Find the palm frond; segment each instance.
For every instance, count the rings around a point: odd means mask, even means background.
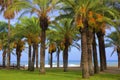
[[[113,55],[116,50],[116,49],[115,47],[111,54],[111,57]]]

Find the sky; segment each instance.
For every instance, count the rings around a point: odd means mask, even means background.
[[[69,53],[69,58],[68,56],[69,60],[80,60],[81,56],[81,51],[77,50],[76,48],[72,47],[71,51]],[[112,57],[110,56],[114,48],[112,47],[109,48],[106,48],[106,54],[107,60],[117,60],[117,55],[115,51],[115,55],[114,53]],[[22,52],[21,61],[27,61],[28,57],[27,53],[28,55],[28,51],[27,50]],[[10,23],[14,25],[17,21],[18,16],[16,16],[14,20],[13,18],[11,21],[12,22]],[[106,31],[107,35],[108,34],[112,31],[114,31],[114,29],[112,28],[107,30]],[[16,61],[16,56],[14,55],[12,55],[11,61]],[[46,53],[45,60],[48,60],[48,50],[46,50]],[[0,17],[0,21],[8,21],[6,20],[2,17],[2,16],[1,14]],[[0,51],[0,63],[2,60],[2,51]],[[56,53],[53,54],[53,59],[56,60]],[[60,60],[62,60],[62,51],[60,54]],[[56,15],[58,15],[57,11],[55,14]],[[97,46],[97,51],[99,51],[98,48]],[[99,59],[99,55],[98,53],[98,57]],[[79,42],[80,44],[80,41]],[[40,54],[40,53],[39,52],[39,54]]]

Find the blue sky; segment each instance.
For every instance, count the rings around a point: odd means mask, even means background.
[[[73,47],[69,53],[69,60],[80,60],[81,55],[80,57],[81,54],[81,51],[80,51]],[[114,56],[110,57],[111,53],[114,48],[110,47],[112,48],[106,48],[106,52],[107,60],[117,60],[117,55],[115,51],[115,54],[112,55]],[[21,60],[23,61],[27,61],[27,60],[28,54],[27,56],[28,52],[29,51],[23,51],[22,54]],[[18,16],[16,17],[14,17],[16,18],[11,20],[11,24],[15,24],[15,23],[17,20]],[[11,61],[16,61],[16,56],[14,55],[12,55]],[[6,21],[1,15],[0,16],[0,21]],[[2,61],[2,51],[0,51],[0,61]],[[113,32],[113,28],[112,27],[111,30],[109,30],[111,29],[107,30],[107,34],[111,32],[112,30]],[[48,58],[48,52],[46,49],[46,61]],[[55,61],[56,59],[56,53],[54,53],[54,57],[53,57]],[[62,60],[62,52],[60,55],[60,60]],[[97,50],[98,52],[98,47]],[[98,56],[99,58],[99,53]],[[57,13],[56,14],[57,16]]]

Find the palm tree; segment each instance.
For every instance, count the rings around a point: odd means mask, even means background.
[[[0,49],[3,50],[3,55],[2,53],[3,59],[2,58],[3,63],[3,67],[7,66],[6,65],[6,60],[7,46],[7,28],[8,24],[5,22],[0,22]]]
[[[60,36],[57,36],[60,34],[58,32],[54,30],[55,29],[50,27],[50,29],[48,29],[47,34],[47,38],[49,46],[49,53],[51,54],[50,58],[51,56],[50,60],[51,62],[50,63],[50,67],[52,67],[52,56],[53,52],[55,52],[56,50],[57,60],[57,67],[59,67],[59,55],[61,50],[60,47],[61,40],[62,40]],[[50,45],[53,44],[53,46]],[[52,48],[51,49],[51,47],[52,47]]]
[[[24,37],[22,30],[24,28],[21,28],[21,27],[17,25],[14,29],[11,30],[12,34],[11,32],[11,42],[13,42],[13,48],[17,49],[16,50],[17,62],[17,69],[20,69],[20,64],[21,56],[21,52],[24,50],[25,46],[24,44],[26,43],[22,40]]]
[[[57,30],[55,31],[61,35],[58,37],[61,37],[61,45],[64,46],[63,53],[63,62],[64,72],[68,71],[67,70],[68,64],[68,50],[70,46],[72,43],[72,41],[75,35],[76,32],[77,34],[76,27],[75,29],[73,22],[72,24],[73,20],[72,19],[68,19],[64,18],[66,19],[61,19],[59,22],[55,23],[55,26],[57,27],[53,28]]]
[[[49,44],[49,48],[50,60],[50,68],[52,68],[53,56],[53,52],[57,51],[56,50],[56,46],[55,42],[53,42]]]
[[[114,49],[111,55],[111,57],[116,50],[118,57],[118,67],[120,70],[120,32],[118,31],[114,31],[116,32],[113,32],[106,37],[110,38],[107,40],[108,42],[106,45],[106,47],[114,47]]]
[[[48,13],[51,11],[58,0],[35,0],[29,1],[21,0],[23,1],[19,0],[17,1],[11,6],[10,7],[8,11],[10,10],[14,10],[18,12],[19,11],[25,9],[29,9],[30,12],[35,13],[36,13],[39,19],[39,21],[41,29],[41,41],[40,56],[40,71],[41,73],[45,73],[45,67],[44,69],[45,61],[45,45],[46,35],[46,31],[48,27],[49,23],[49,20]]]
[[[65,0],[67,1],[63,1],[68,4],[69,7],[73,9],[75,17],[74,15],[74,17],[77,23],[77,25],[81,34],[81,38],[82,52],[82,74],[83,72],[82,77],[84,78],[88,78],[89,77],[88,64],[88,59],[87,44],[87,35],[86,34],[87,30],[86,32],[88,25],[86,15],[88,12],[86,12],[87,8],[90,8],[88,7],[90,4],[88,6],[88,3],[93,3],[90,1],[85,0],[83,1],[79,0],[77,1],[73,1]],[[93,6],[92,6],[93,8],[95,7]],[[82,29],[79,28],[80,26],[81,28]]]
[[[57,49],[56,54],[57,52],[57,68],[59,68],[60,62],[59,64],[60,60],[59,58],[60,54],[60,47],[58,45]]]
[[[14,11],[7,11],[8,6],[12,4],[13,0],[1,0],[0,3],[1,8],[1,12],[3,12],[5,18],[8,19],[8,47],[7,60],[7,68],[11,67],[10,66],[10,19],[13,19],[14,17]]]
[[[48,61],[49,61],[48,63],[50,66],[51,69],[53,66],[53,54],[56,50],[56,45],[57,47],[56,42],[57,38],[56,40],[57,36],[55,35],[57,35],[56,31],[52,30],[53,29],[48,29],[47,34],[47,38],[48,42],[47,40],[48,48],[49,48],[48,51],[49,55],[48,53]]]
[[[17,61],[17,69],[20,69],[20,63],[21,57],[21,53],[24,49],[24,43],[25,45],[24,41],[20,40],[16,41],[15,40],[14,46],[16,49]]]
[[[39,25],[39,19],[34,17],[30,18],[31,19],[27,18],[24,18],[22,19],[22,23],[26,30],[25,29],[26,33],[24,34],[27,39],[29,46],[31,48],[30,46],[33,46],[33,53],[32,60],[30,60],[31,58],[28,60],[32,62],[28,62],[30,63],[28,64],[32,63],[31,64],[30,70],[33,71],[34,71],[35,56],[36,54],[36,67],[38,67],[38,45],[40,42],[40,30],[41,32]],[[29,49],[31,51],[29,53],[32,51]]]
[[[95,75],[96,73],[100,73],[99,72],[98,59],[97,55],[97,51],[96,44],[97,46],[96,40],[95,29],[93,29],[93,44],[92,42],[93,55],[94,67],[94,71]]]
[[[7,42],[6,44],[7,39],[6,36],[7,38],[7,33],[0,33],[0,37],[1,35],[0,40],[0,50],[2,50],[3,51],[2,56],[2,63],[4,69],[6,66],[6,59],[7,47]]]
[[[36,63],[38,68],[38,50],[37,52],[38,48],[38,44],[40,43],[40,30],[41,32],[39,25],[39,19],[35,17],[27,18],[29,17],[23,17],[25,18],[21,18],[20,21],[22,23],[16,25],[22,27],[20,31],[19,29],[18,31],[23,34],[26,39],[27,37],[27,42],[29,46],[29,51],[28,60],[29,58],[28,62],[29,66],[28,65],[28,70],[33,71],[34,71],[35,56],[36,54],[36,60],[37,62]],[[31,48],[33,45],[33,54],[31,59]]]

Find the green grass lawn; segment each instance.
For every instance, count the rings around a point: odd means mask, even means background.
[[[36,72],[31,72],[24,70],[2,70],[4,69],[0,70],[0,80],[83,80],[81,76],[81,71],[77,70],[70,70],[67,72],[63,72],[63,70],[61,69],[46,69],[46,74],[44,75],[39,74],[38,70],[34,71]],[[89,77],[91,78],[86,80],[120,80],[120,74],[115,74],[101,73],[102,74],[97,74],[91,77]]]

